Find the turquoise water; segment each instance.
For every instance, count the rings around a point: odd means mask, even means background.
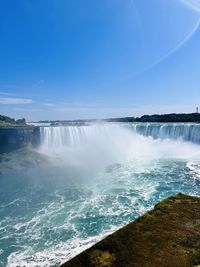
[[[126,130],[115,129],[111,136],[108,136],[109,146],[95,134],[98,145],[93,141],[83,155],[83,149],[73,150],[64,150],[61,154],[57,153],[54,159],[41,167],[31,168],[18,172],[11,172],[0,176],[0,266],[4,267],[23,266],[57,266],[122,226],[126,224],[153,207],[157,202],[166,197],[181,192],[200,196],[200,146],[177,140],[153,140],[153,138],[136,135]],[[75,165],[68,161],[69,156],[75,161],[78,155],[82,155],[82,165],[79,156]],[[121,141],[120,146],[112,153],[116,146],[116,142],[112,145],[112,139]],[[97,152],[99,146],[104,146],[109,150],[99,150],[99,155],[93,152],[92,147]],[[103,161],[102,154],[106,153],[109,157]],[[121,137],[126,137],[127,142],[122,144]],[[104,164],[94,164],[98,159]],[[118,157],[112,157],[118,150]],[[61,161],[65,154],[68,153],[65,160]],[[92,156],[88,157],[88,150]],[[119,156],[123,155],[124,160]]]

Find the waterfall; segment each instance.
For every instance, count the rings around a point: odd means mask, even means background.
[[[147,137],[151,136],[155,139],[170,139],[174,140],[181,139],[184,141],[188,141],[200,144],[200,124],[178,123],[147,123],[121,124],[93,124],[85,126],[66,126],[44,127],[40,127],[41,141],[41,149],[49,149],[76,148],[84,145],[85,146],[92,143],[93,145],[96,144],[96,146],[107,146],[114,145],[118,147],[121,145],[128,145],[132,138],[137,134]],[[133,129],[133,131],[129,130]]]
[[[200,143],[200,124],[179,123],[150,123],[137,123],[130,126],[135,130],[133,131],[137,133],[147,137],[150,136],[154,138],[155,139],[181,139],[185,141],[189,141],[195,143]]]
[[[53,148],[57,148],[57,149],[66,147],[67,148],[74,148],[79,147],[82,145],[86,145],[92,142],[99,142],[104,139],[110,141],[115,139],[117,132],[120,128],[121,137],[123,138],[125,130],[123,130],[120,126],[116,125],[98,124],[83,126],[66,126],[44,127],[40,127],[41,137],[41,141],[42,147],[46,149]]]
[[[108,123],[94,124],[82,126],[66,126],[40,127],[41,139],[41,143],[40,152],[46,154],[56,164],[62,164],[73,167],[77,170],[96,171],[110,165],[127,161],[142,162],[145,164],[145,162],[159,158],[180,158],[184,157],[200,158],[199,146],[194,144],[200,144],[200,125],[196,124],[180,124],[176,123],[161,124],[151,123],[147,124],[143,123],[129,124],[120,123],[116,124]]]
[[[87,131],[89,128],[87,130],[87,126],[77,127],[79,126],[72,126],[66,127],[63,126],[59,127],[41,127],[41,139],[42,147],[48,149],[46,148],[51,148],[55,147],[56,148],[77,146],[79,143],[85,139]]]
[[[67,163],[92,166],[90,165],[106,165],[121,161],[121,159],[129,158],[132,153],[130,146],[134,143],[135,145],[135,140],[134,136],[139,136],[138,134],[134,133],[131,129],[126,127],[122,127],[117,124],[106,124],[93,124],[85,126],[66,126],[44,127],[40,127],[41,137],[41,144],[40,151],[49,155],[58,157],[63,160],[67,161]]]

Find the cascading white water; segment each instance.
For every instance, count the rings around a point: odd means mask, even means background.
[[[107,123],[84,126],[41,127],[41,152],[50,157],[42,166],[38,165],[28,170],[21,169],[10,174],[1,175],[0,184],[0,215],[3,219],[0,223],[0,266],[14,267],[19,266],[59,266],[64,262],[97,242],[107,235],[118,229],[153,207],[160,200],[180,192],[189,194],[200,195],[200,146],[191,142],[184,142],[183,139],[198,142],[198,125],[190,125],[186,127],[182,124],[114,124]],[[19,245],[13,249],[13,240]]]
[[[119,124],[113,124],[105,123],[103,124],[93,124],[86,126],[69,126],[47,127],[41,127],[41,151],[51,156],[56,157],[67,162],[67,164],[73,165],[94,167],[98,165],[103,166],[128,160],[132,160],[136,161],[139,159],[147,160],[162,157],[172,157],[181,158],[183,155],[194,156],[194,154],[199,154],[199,150],[198,146],[185,143],[181,141],[185,140],[200,143],[200,126],[196,124]],[[191,145],[194,147],[191,151]],[[177,149],[174,151],[175,145]]]
[[[134,146],[137,151],[137,138],[138,134],[132,132],[132,130],[116,124],[92,124],[94,125],[82,126],[72,126],[50,127],[41,127],[41,151],[51,156],[56,156],[69,164],[74,165],[90,166],[91,168],[95,166],[104,166],[125,160],[129,159],[133,152],[130,148]]]
[[[90,144],[101,146],[108,146],[114,144],[119,147],[121,143],[127,143],[127,138],[132,140],[132,135],[131,131],[119,125],[115,124],[92,124],[94,125],[82,126],[69,126],[47,127],[40,127],[41,135],[41,148],[45,150],[49,150],[54,149],[58,150],[60,149],[69,148],[74,149],[81,146],[92,145]]]
[[[137,124],[133,124],[132,126],[135,132],[145,136],[151,136],[154,138],[167,139],[165,138],[173,139],[177,139],[181,138],[185,141],[190,141],[194,143],[200,143],[200,124],[179,123],[150,123],[139,123]]]
[[[127,144],[127,137],[128,140],[132,139],[130,135],[130,130],[128,133],[127,128],[132,128],[135,134],[139,134],[147,137],[150,136],[156,139],[175,139],[175,140],[180,138],[185,141],[190,141],[194,143],[200,143],[200,124],[176,123],[168,123],[164,124],[158,123],[138,123],[134,124],[129,124],[128,127],[124,127],[116,124],[96,124],[85,126],[69,126],[47,127],[40,127],[41,137],[41,147],[43,150],[52,149],[75,148],[79,146],[94,143],[98,143],[101,141],[107,142],[102,145],[114,143],[119,146],[119,142],[122,144]]]

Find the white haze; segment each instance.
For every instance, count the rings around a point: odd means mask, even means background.
[[[114,124],[95,124],[97,125],[85,126],[51,127],[44,127],[42,131],[42,144],[40,151],[48,155],[54,164],[62,164],[88,171],[100,170],[107,166],[117,163],[122,163],[126,161],[140,162],[142,164],[148,164],[150,161],[158,159],[200,160],[200,152],[199,145],[193,144],[189,142],[185,142],[180,139],[176,140],[172,140],[168,139],[162,140],[159,139],[155,140],[151,137],[145,137],[134,132],[132,128]]]

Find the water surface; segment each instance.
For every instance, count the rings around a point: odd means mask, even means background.
[[[23,266],[57,266],[122,226],[126,224],[153,207],[156,203],[164,198],[179,192],[195,195],[200,195],[200,146],[191,142],[186,142],[181,138],[173,138],[169,139],[161,138],[154,139],[150,136],[140,135],[134,131],[132,126],[128,128],[118,125],[102,125],[98,126],[83,126],[92,128],[43,128],[43,142],[39,152],[49,156],[49,162],[44,165],[4,174],[0,176],[0,266],[4,267]],[[69,131],[74,142],[70,141]]]

